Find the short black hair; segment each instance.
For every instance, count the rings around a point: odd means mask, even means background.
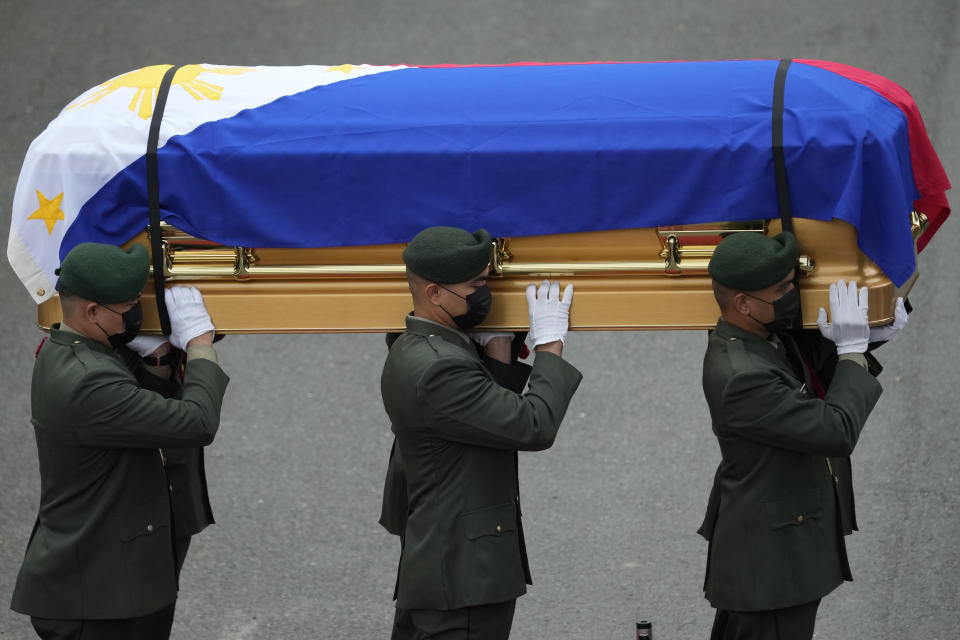
[[[720,308],[721,312],[725,312],[732,301],[733,297],[736,293],[735,291],[723,285],[714,279],[712,285],[714,296],[717,303]]]
[[[66,288],[61,287],[58,291],[58,294],[61,300],[68,300],[79,299],[80,296]]]

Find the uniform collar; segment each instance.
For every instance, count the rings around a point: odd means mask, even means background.
[[[51,342],[62,345],[84,344],[93,350],[115,356],[119,356],[113,349],[95,340],[77,332],[71,328],[60,323],[56,323],[51,326],[50,337]]]
[[[782,340],[776,334],[772,334],[771,339],[766,339],[756,334],[736,326],[720,318],[716,327],[715,333],[724,340],[743,340],[745,345],[759,355],[780,366],[793,367],[784,353],[778,349],[776,342],[770,341],[774,338],[782,344]]]
[[[469,347],[472,343],[471,338],[463,331],[424,318],[416,317],[411,313],[406,316],[406,323],[407,331],[414,334],[426,336],[433,335],[439,336],[451,343],[463,347]]]

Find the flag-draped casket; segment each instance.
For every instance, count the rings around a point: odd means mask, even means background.
[[[712,326],[718,314],[705,268],[714,246],[727,233],[777,233],[786,201],[801,249],[800,278],[805,322],[812,325],[830,282],[846,276],[870,286],[872,322],[890,321],[896,296],[907,291],[916,277],[916,256],[948,214],[947,181],[910,94],[887,79],[852,67],[816,60],[750,61],[480,65],[243,67],[188,65],[171,72],[169,92],[158,90],[169,65],[149,67],[119,76],[79,96],[37,137],[27,153],[15,196],[7,256],[38,305],[41,326],[56,320],[55,269],[78,242],[143,243],[151,248],[167,282],[196,284],[203,292],[218,330],[230,332],[362,331],[398,329],[411,305],[400,255],[405,243],[430,224],[487,229],[497,240],[491,248],[495,304],[486,327],[525,327],[524,285],[547,277],[576,283],[573,328],[687,328]],[[151,281],[144,293],[145,328],[158,329]],[[778,127],[785,175],[778,195],[773,145]],[[156,181],[149,189],[147,148],[154,125]],[[151,189],[160,223],[149,231]],[[778,68],[782,81],[779,101],[774,99]]]

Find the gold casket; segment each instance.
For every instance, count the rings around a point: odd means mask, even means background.
[[[547,278],[575,284],[576,301],[571,310],[571,328],[594,330],[696,329],[712,327],[719,316],[706,266],[714,248],[726,233],[779,233],[780,220],[710,224],[495,239],[492,251],[490,286],[495,302],[483,328],[516,330],[528,327],[525,293],[526,284]],[[195,285],[201,290],[219,333],[375,332],[404,330],[404,317],[412,307],[401,256],[404,244],[316,249],[266,249],[220,246],[163,226],[163,261],[167,283]],[[797,219],[794,223],[801,253],[799,265],[804,325],[815,328],[818,307],[826,305],[828,286],[842,277],[869,287],[871,324],[891,323],[897,296],[906,296],[916,277],[898,288],[857,248],[855,228],[844,222]],[[151,282],[143,294],[145,332],[160,331]],[[59,320],[59,303],[54,297],[38,306],[38,322],[44,328]],[[917,235],[924,229],[927,217],[914,213],[912,219]],[[150,247],[147,231],[130,241]]]
[[[38,324],[46,328],[59,319],[54,270],[64,254],[79,242],[141,243],[150,249],[165,284],[197,285],[220,333],[378,332],[400,330],[412,305],[400,256],[405,244],[424,226],[440,224],[490,230],[493,307],[484,328],[513,330],[527,327],[525,285],[548,278],[576,285],[570,327],[585,330],[691,329],[712,327],[718,315],[706,266],[718,241],[730,233],[778,234],[785,208],[800,245],[799,275],[804,324],[813,328],[830,284],[841,278],[869,286],[871,323],[890,323],[897,296],[905,296],[916,279],[916,255],[949,212],[943,192],[949,187],[911,99],[893,83],[863,71],[818,61],[728,61],[724,62],[412,67],[236,67],[160,65],[125,74],[79,96],[30,146],[17,190],[8,256],[38,305]],[[160,331],[153,280],[143,292],[144,331]]]

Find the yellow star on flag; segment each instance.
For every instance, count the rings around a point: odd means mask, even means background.
[[[57,220],[65,220],[65,214],[59,209],[64,195],[65,194],[61,193],[51,200],[47,199],[39,190],[36,191],[40,207],[28,217],[28,220],[40,220],[44,221],[47,227],[49,235],[52,235],[53,230]]]
[[[351,73],[355,65],[349,64],[343,64],[336,66],[332,66],[327,69],[326,68],[326,72],[340,71],[346,74]]]

